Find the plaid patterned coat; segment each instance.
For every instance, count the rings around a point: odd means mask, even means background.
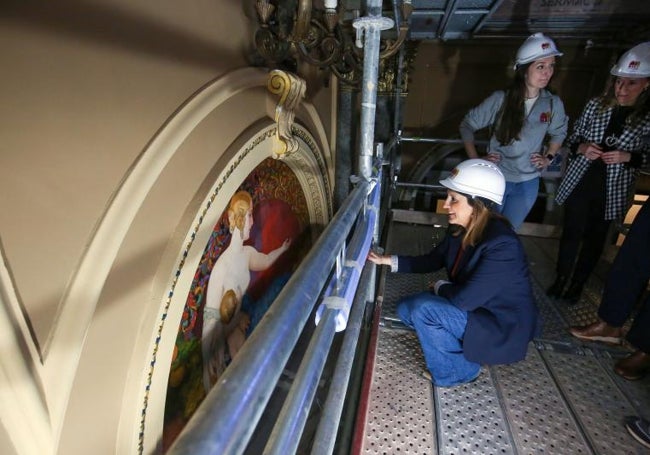
[[[625,214],[629,205],[631,192],[638,174],[638,170],[624,163],[606,165],[606,197],[604,219],[609,220],[621,219]],[[575,150],[580,143],[602,143],[605,131],[609,123],[613,108],[601,109],[601,98],[597,97],[590,100],[577,120],[572,133],[565,143],[571,150]],[[623,151],[642,154],[642,167],[647,167],[650,149],[650,113],[641,120],[636,122],[632,125],[626,124],[619,138],[617,149]],[[581,155],[572,152],[566,174],[560,185],[556,198],[558,204],[563,204],[578,184],[591,164],[590,160]]]

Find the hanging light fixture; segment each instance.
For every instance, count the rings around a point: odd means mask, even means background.
[[[345,9],[345,3],[334,0],[326,0],[319,2],[308,0],[256,0],[255,4],[259,23],[255,38],[257,51],[268,67],[295,70],[299,62],[306,62],[313,66],[331,71],[343,84],[356,85],[359,81],[362,71],[363,50],[356,43],[360,42],[352,25],[359,16],[359,10]],[[395,18],[396,26],[391,33],[387,33],[380,46],[380,59],[384,60],[394,55],[407,39],[409,30],[409,20],[413,9],[410,0],[399,1],[399,17]],[[394,13],[398,15],[396,6]]]

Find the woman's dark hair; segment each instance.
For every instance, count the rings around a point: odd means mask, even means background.
[[[505,92],[505,97],[499,112],[497,114],[495,136],[501,145],[507,145],[518,139],[524,123],[525,117],[525,107],[524,105],[526,94],[525,76],[528,69],[533,62],[517,66],[514,77],[510,85]]]
[[[464,248],[477,245],[482,240],[485,229],[490,219],[498,219],[510,226],[512,226],[509,220],[499,213],[493,210],[496,204],[481,197],[473,197],[466,194],[458,193],[467,198],[468,204],[473,208],[470,225],[465,228],[459,225],[455,225],[450,226],[451,234],[455,236],[463,235],[462,244]]]
[[[650,96],[648,90],[644,90],[638,97],[633,107],[632,111],[625,121],[628,123],[634,123],[644,118],[650,111]],[[615,95],[615,83],[618,78],[619,77],[611,75],[609,78],[604,91],[601,97],[601,107],[600,105],[601,112],[617,105],[617,101]],[[649,80],[650,78],[644,78]]]

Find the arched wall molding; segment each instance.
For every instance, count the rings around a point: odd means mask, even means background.
[[[52,436],[51,445],[57,447],[86,334],[92,321],[102,289],[123,241],[131,224],[158,177],[182,144],[200,122],[219,106],[243,91],[266,85],[267,72],[261,69],[245,68],[227,74],[212,81],[198,91],[168,119],[140,154],[119,185],[91,236],[63,298],[50,335],[40,353],[42,360],[34,359],[35,371],[29,380],[33,381],[32,400],[43,404]],[[35,341],[27,329],[22,328],[19,341],[30,347],[22,353],[38,350]],[[24,320],[25,315],[11,305],[10,317]],[[328,140],[321,128],[315,141],[326,146]],[[15,294],[15,290],[2,281],[3,293]],[[316,125],[322,124],[317,117],[307,119],[309,123]],[[311,115],[317,111],[306,109],[306,114]]]
[[[315,223],[321,223],[325,224],[332,214],[332,194],[331,181],[329,177],[329,166],[331,161],[327,159],[329,155],[317,153],[318,147],[313,137],[308,130],[300,125],[293,125],[292,132],[300,144],[300,153],[291,154],[283,160],[293,170],[301,184],[306,195],[308,195],[307,201],[310,212],[310,219]],[[304,153],[305,150],[312,150],[311,154]]]
[[[0,403],[0,420],[4,431],[8,436],[4,440],[11,440],[16,453],[33,453],[44,454],[49,452],[52,446],[52,435],[44,399],[39,383],[34,380],[35,360],[39,359],[36,347],[27,343],[23,334],[30,332],[24,317],[15,317],[23,314],[14,285],[13,279],[7,266],[7,262],[3,260],[0,264],[0,337],[2,345],[2,355],[0,355]],[[0,257],[4,257],[4,249],[0,239]]]
[[[327,138],[328,136],[321,121],[317,111],[314,105],[309,103],[303,102],[300,106],[301,118],[312,120],[311,124],[306,127],[315,134],[319,145],[321,143],[324,150],[331,150]],[[326,173],[328,182],[334,182],[334,166],[331,153],[325,153],[324,158],[326,166]],[[328,189],[328,194],[332,195],[331,186]],[[333,122],[334,127],[337,122]]]
[[[47,342],[44,351],[43,383],[47,391],[48,405],[54,426],[61,425],[73,382],[76,368],[80,357],[84,335],[92,319],[101,290],[124,237],[150,189],[175,152],[199,122],[221,103],[243,90],[259,85],[266,79],[263,71],[246,73],[233,72],[209,84],[196,94],[170,118],[148,145],[125,177],[106,210],[95,231],[63,300],[51,337]]]
[[[192,213],[193,219],[189,224],[183,221],[183,225],[189,227],[184,237],[174,242],[177,254],[172,271],[166,264],[162,265],[157,275],[165,276],[167,285],[161,294],[160,311],[157,318],[157,329],[151,338],[148,330],[139,332],[143,339],[135,341],[136,345],[145,342],[150,345],[150,359],[135,359],[129,371],[141,371],[143,376],[132,381],[142,385],[135,396],[124,397],[124,413],[121,429],[128,432],[127,422],[138,423],[131,426],[132,436],[122,435],[131,440],[137,440],[137,453],[152,453],[159,449],[158,445],[162,434],[165,402],[171,359],[182,314],[195,273],[215,225],[226,208],[231,197],[251,171],[265,159],[273,155],[277,124],[262,126],[254,132],[246,132],[247,140],[242,144],[235,143],[236,152],[225,166],[215,174],[211,172],[209,178],[214,182],[207,192],[196,196],[202,198],[200,204],[192,203],[191,207],[198,208]],[[302,125],[294,125],[292,130],[299,142],[299,149],[281,159],[295,172],[307,200],[311,224],[324,226],[330,218],[332,209],[324,158],[314,139]],[[141,403],[141,407],[133,408],[135,402]],[[148,365],[148,369],[144,372],[141,365]]]

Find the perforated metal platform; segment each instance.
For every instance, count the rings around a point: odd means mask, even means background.
[[[544,323],[543,336],[530,344],[526,360],[510,365],[483,367],[477,381],[454,388],[436,388],[422,376],[425,365],[416,335],[401,324],[394,311],[396,301],[404,295],[422,290],[445,274],[385,274],[382,310],[365,430],[361,453],[367,454],[646,454],[650,452],[628,435],[622,423],[624,415],[650,416],[650,378],[635,382],[626,381],[614,374],[612,368],[617,359],[630,352],[629,346],[609,347],[594,343],[583,343],[567,334],[568,326],[594,321],[603,283],[602,276],[593,276],[579,304],[571,306],[547,298],[543,290],[554,280],[554,256],[557,250],[557,239],[527,236],[522,238],[529,258],[535,295]],[[416,254],[429,250],[439,236],[430,225],[408,223],[408,215],[401,214],[403,222],[392,221],[386,249],[387,253]],[[609,264],[602,264],[598,270],[606,270]],[[413,219],[422,219],[421,214],[414,214]]]

